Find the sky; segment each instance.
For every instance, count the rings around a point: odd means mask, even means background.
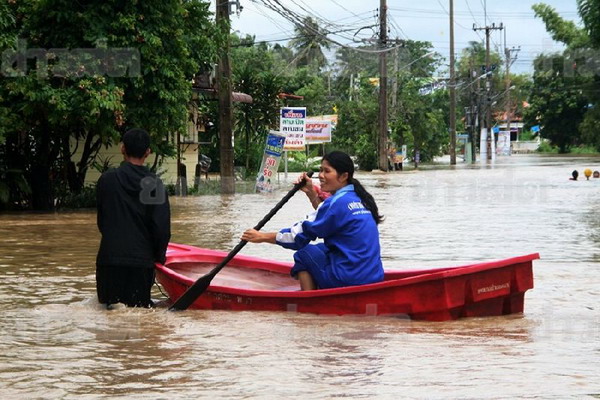
[[[514,0],[454,0],[455,28],[455,46],[457,54],[472,41],[484,42],[485,36],[483,31],[474,32],[473,26],[482,27],[493,24],[499,26],[501,22],[506,29],[493,31],[491,38],[491,47],[502,53],[504,48],[520,48],[510,71],[517,73],[533,73],[532,60],[540,53],[562,50],[563,46],[552,40],[541,20],[535,16],[531,6],[538,1]],[[378,28],[369,26],[377,24],[380,0],[278,0],[281,4],[303,16],[311,16],[332,31],[345,31],[328,37],[344,45],[355,47],[361,44],[356,38],[368,40],[377,36]],[[387,0],[389,37],[432,42],[434,49],[447,58],[449,57],[449,0],[423,0],[419,1]],[[257,41],[285,44],[294,35],[293,24],[264,5],[275,0],[239,0],[242,7],[241,12],[231,15],[232,29],[242,35],[254,35]],[[542,2],[551,6],[564,18],[580,24],[575,0],[546,0]]]

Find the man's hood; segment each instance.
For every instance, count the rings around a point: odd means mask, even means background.
[[[142,181],[145,177],[152,176],[152,174],[149,169],[145,166],[140,166],[125,162],[121,167],[117,169],[117,178],[122,186],[128,193],[137,195],[142,189]]]

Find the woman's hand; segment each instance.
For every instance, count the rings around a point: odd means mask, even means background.
[[[308,194],[309,194],[314,191],[315,191],[312,180],[311,178],[307,176],[306,172],[304,172],[295,180],[294,184],[298,184],[302,182],[306,182],[305,183],[301,188],[300,190]]]
[[[261,232],[254,229],[248,229],[242,234],[241,239],[252,243],[276,243],[276,232]]]
[[[304,181],[306,183],[299,189],[306,194],[314,208],[316,209],[319,204],[320,204],[321,200],[319,197],[317,187],[313,183],[311,178],[307,176],[307,175],[304,171],[296,180],[294,183],[297,184]]]

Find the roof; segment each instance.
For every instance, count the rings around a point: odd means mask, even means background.
[[[253,103],[253,99],[251,95],[245,93],[237,92],[232,92],[232,101],[234,102],[245,103],[249,104]],[[216,89],[198,88],[194,87],[193,90],[198,93],[204,95],[207,99],[212,100],[217,100],[217,93]]]
[[[304,96],[297,95],[285,93],[279,93],[278,96],[281,99],[299,100],[303,100],[304,98]]]

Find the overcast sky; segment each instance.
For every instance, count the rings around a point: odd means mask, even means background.
[[[485,35],[483,31],[474,32],[473,25],[481,26],[504,23],[505,31],[494,31],[491,37],[492,47],[502,52],[505,33],[507,47],[520,47],[517,60],[512,67],[513,72],[532,72],[531,62],[538,53],[561,50],[562,46],[552,41],[541,20],[535,17],[531,7],[537,1],[515,0],[454,0],[455,16],[455,44],[457,53],[471,41],[484,41]],[[356,46],[361,43],[353,42],[353,38],[367,39],[376,35],[378,27],[368,28],[378,22],[378,14],[379,0],[278,0],[281,4],[301,15],[318,19],[321,26],[326,26],[331,31],[344,31],[337,35],[330,35],[331,38],[345,45]],[[449,0],[423,0],[419,1],[397,0],[388,0],[389,37],[393,38],[430,41],[438,52],[447,57],[449,49],[449,31],[448,10]],[[243,8],[239,15],[233,14],[231,18],[233,30],[243,35],[248,34],[255,35],[257,40],[284,43],[293,35],[293,24],[278,14],[268,9],[265,5],[270,0],[239,0]],[[543,2],[555,8],[565,18],[579,23],[576,0],[547,0]],[[487,23],[485,17],[484,6],[487,12]],[[354,33],[364,27],[356,36]]]

